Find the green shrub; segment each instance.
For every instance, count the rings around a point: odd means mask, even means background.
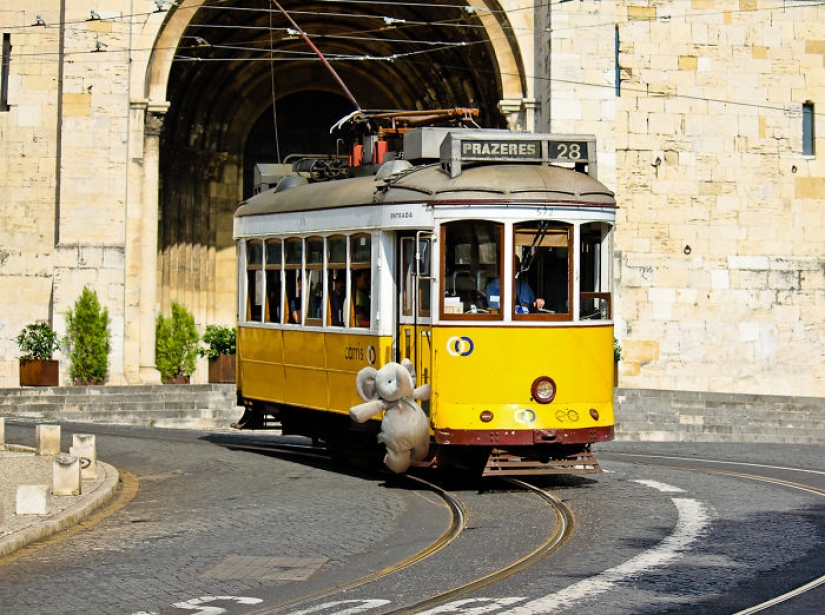
[[[71,310],[66,315],[66,332],[65,343],[70,364],[69,373],[71,380],[77,385],[103,384],[108,376],[111,333],[108,328],[110,321],[108,310],[100,305],[96,292],[85,287]]]
[[[20,359],[25,360],[47,360],[52,359],[54,352],[58,350],[60,346],[57,333],[45,322],[42,321],[26,325],[21,331],[15,339],[21,352]]]
[[[207,345],[207,349],[202,347],[198,349],[198,354],[202,357],[214,358],[220,355],[232,355],[236,354],[236,329],[222,325],[207,325],[202,340]]]
[[[172,302],[170,318],[158,315],[156,323],[156,349],[155,356],[156,366],[160,373],[163,380],[190,375],[194,372],[196,364],[197,347],[200,337],[197,331],[193,315],[183,306],[176,302]]]
[[[614,362],[619,362],[622,358],[622,348],[619,342],[614,337],[614,347],[613,345],[614,353]]]

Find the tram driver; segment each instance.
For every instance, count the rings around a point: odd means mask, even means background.
[[[543,298],[537,298],[526,277],[527,270],[522,270],[520,257],[515,256],[515,271],[516,271],[514,283],[515,301],[515,313],[521,314],[544,309],[545,301]],[[491,309],[500,309],[500,278],[493,278],[487,286],[486,292],[488,303]]]

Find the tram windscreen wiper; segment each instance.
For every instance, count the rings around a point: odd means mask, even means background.
[[[542,243],[549,229],[550,224],[549,221],[542,221],[540,223],[526,257],[522,262],[519,271],[515,274],[517,279],[521,273],[528,272],[533,262],[535,255],[536,247]]]

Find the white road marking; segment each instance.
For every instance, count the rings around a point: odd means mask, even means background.
[[[207,595],[199,598],[195,598],[182,602],[173,603],[172,607],[179,609],[197,611],[197,615],[221,615],[227,612],[227,609],[215,606],[205,606],[211,603],[223,601],[228,602],[234,602],[244,605],[252,605],[261,603],[263,599],[252,597],[230,596],[217,596]]]
[[[326,611],[338,615],[350,615],[363,612],[390,604],[391,600],[377,599],[365,599],[363,600],[348,600],[329,602],[318,605],[302,610],[291,612],[290,615],[305,615],[322,611]],[[342,605],[355,605],[342,610],[332,610]]]
[[[639,479],[634,481],[635,482],[658,490],[665,493],[683,493],[684,489],[653,480]]]
[[[459,600],[448,603],[420,613],[417,615],[431,615],[453,613],[459,613],[462,615],[482,615],[490,612],[497,611],[501,608],[523,601],[525,597],[507,597],[503,598],[472,598]],[[476,606],[471,608],[474,603]]]
[[[550,613],[556,610],[573,606],[580,601],[609,591],[618,583],[657,566],[662,566],[674,560],[695,542],[709,524],[710,517],[704,505],[697,500],[685,498],[672,498],[679,514],[675,530],[654,548],[644,552],[622,564],[597,575],[574,584],[558,592],[542,597],[501,613],[501,615],[533,615]]]

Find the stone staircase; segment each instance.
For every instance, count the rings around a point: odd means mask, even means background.
[[[628,441],[719,442],[812,444],[825,444],[825,398],[771,396],[618,388],[615,395],[616,439]]]
[[[234,384],[206,384],[202,385],[94,386],[48,387],[29,387],[0,390],[0,416],[31,418],[52,421],[70,421],[197,429],[226,428],[241,417],[242,409],[236,406],[236,388]]]
[[[617,388],[615,395],[616,439],[625,441],[825,444],[825,398],[767,396],[700,392]],[[236,406],[235,384],[194,385],[30,387],[0,390],[0,416],[19,417],[57,421],[93,422],[175,428],[208,429],[227,428],[242,416],[242,408]]]

